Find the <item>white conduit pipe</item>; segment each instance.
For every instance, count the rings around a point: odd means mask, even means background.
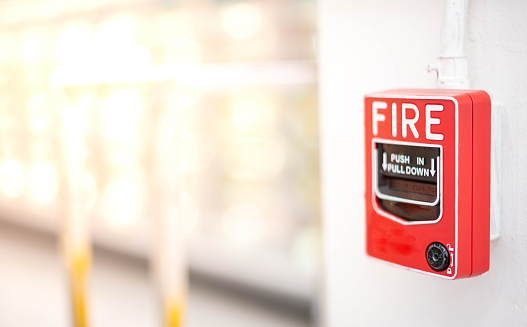
[[[428,65],[428,71],[437,71],[437,87],[444,89],[470,89],[468,75],[467,60],[464,54],[464,42],[465,22],[468,0],[446,0],[445,3],[441,35],[441,50],[439,59],[437,63]]]
[[[437,87],[443,89],[469,89],[470,87],[468,76],[467,61],[464,52],[465,19],[467,10],[468,0],[446,0],[441,33],[441,50],[439,59],[437,63],[428,65],[428,70],[437,72]],[[501,231],[501,152],[500,148],[501,140],[501,120],[500,116],[501,108],[499,104],[493,102],[492,107],[492,136],[491,159],[491,198],[490,237],[491,241],[499,239]]]

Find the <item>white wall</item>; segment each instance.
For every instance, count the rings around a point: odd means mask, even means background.
[[[527,0],[471,0],[469,6],[466,47],[472,87],[487,90],[493,99],[504,103],[503,138],[502,142],[503,164],[502,182],[503,186],[502,237],[491,244],[491,268],[487,274],[472,279],[448,281],[398,269],[365,257],[365,229],[363,195],[363,94],[390,88],[409,87],[434,88],[436,78],[425,70],[426,63],[434,60],[439,51],[439,37],[443,4],[442,0],[369,0],[320,0],[319,13],[320,42],[321,126],[325,251],[324,299],[322,319],[326,327],[371,326],[527,326]]]

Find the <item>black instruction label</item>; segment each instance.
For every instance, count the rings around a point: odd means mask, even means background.
[[[426,182],[432,183],[436,184],[439,172],[440,156],[440,149],[437,147],[430,147],[377,143],[378,161],[378,169],[380,174],[387,177],[396,177]]]

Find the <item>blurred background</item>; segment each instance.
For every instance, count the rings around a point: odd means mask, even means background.
[[[70,225],[72,207],[85,218],[84,233],[94,248],[88,294],[88,314],[94,326],[161,326],[154,268],[163,269],[163,256],[159,254],[160,222],[167,192],[174,197],[180,223],[176,234],[185,238],[181,269],[190,273],[186,326],[315,326],[320,262],[320,202],[316,46],[316,2],[312,0],[107,0],[103,1],[13,0],[0,2],[0,309],[0,326],[71,326],[70,299],[63,260],[64,226]],[[71,171],[82,194],[82,204],[71,205]],[[176,185],[162,175],[174,166]],[[73,146],[76,160],[68,160]],[[74,111],[76,124],[67,117]]]

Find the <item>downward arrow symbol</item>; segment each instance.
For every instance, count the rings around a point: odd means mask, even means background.
[[[387,171],[386,170],[387,166],[386,160],[387,162],[387,154],[385,151],[383,154],[383,161],[382,166],[383,170]]]
[[[431,159],[431,169],[430,171],[432,176],[434,176],[436,172],[436,170],[434,168],[434,159]]]

